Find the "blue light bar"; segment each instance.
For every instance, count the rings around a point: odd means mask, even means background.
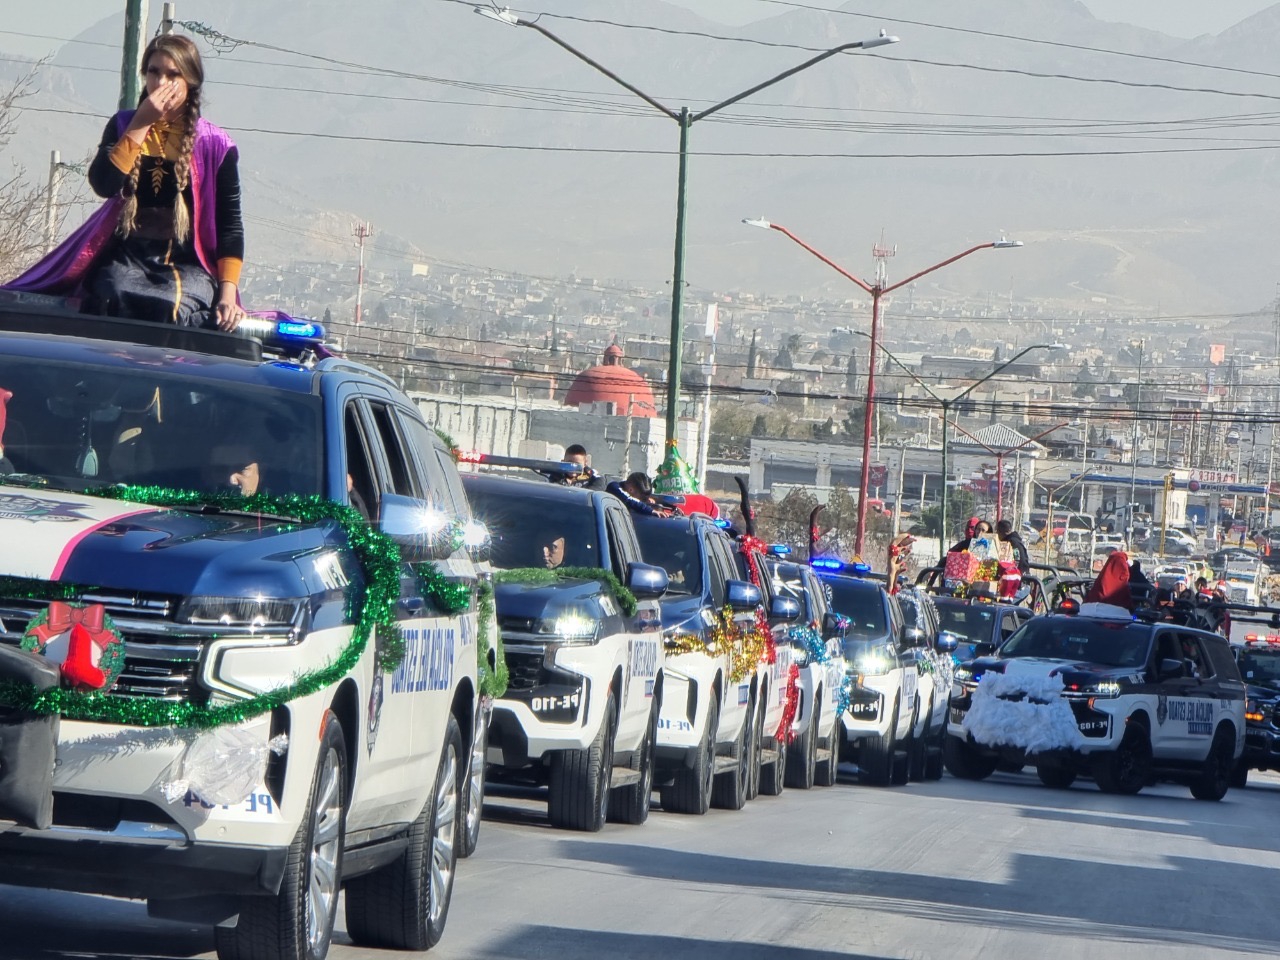
[[[872,573],[872,568],[870,564],[863,562],[856,562],[850,566],[853,572],[858,575],[866,575]]]
[[[323,326],[313,321],[295,320],[282,320],[276,323],[276,335],[282,338],[289,339],[322,340],[324,336]]]
[[[731,521],[721,518],[713,521],[716,526],[722,529],[730,529],[732,525]]]
[[[815,558],[811,560],[811,566],[815,569],[819,570],[838,571],[843,570],[845,565],[842,561],[832,558]]]
[[[790,555],[792,551],[790,546],[785,544],[770,544],[768,548],[769,553],[775,556],[786,556]]]

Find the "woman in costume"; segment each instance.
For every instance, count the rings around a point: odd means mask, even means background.
[[[157,37],[146,47],[141,63],[147,89],[136,110],[119,112],[108,122],[88,174],[91,187],[107,201],[81,228],[7,288],[79,298],[83,312],[157,322],[235,330],[244,314],[237,297],[244,250],[237,147],[223,131],[201,117],[203,68],[197,47],[188,37],[170,34]]]

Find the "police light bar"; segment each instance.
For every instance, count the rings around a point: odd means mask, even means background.
[[[453,453],[458,462],[482,465],[525,468],[541,473],[551,475],[576,476],[584,471],[578,463],[534,459],[530,458],[513,457],[484,453],[479,451],[455,449]]]
[[[842,561],[832,558],[815,558],[810,561],[811,567],[816,570],[839,571],[843,570],[845,565]]]
[[[1245,638],[1246,644],[1261,644],[1280,645],[1280,635],[1268,634],[1269,635],[1247,634]]]
[[[769,544],[768,551],[771,555],[780,557],[791,555],[792,549],[789,545],[783,544]]]
[[[322,325],[306,318],[295,318],[276,310],[262,314],[252,314],[244,317],[236,331],[260,341],[266,346],[284,350],[317,346],[323,343],[325,332]]]
[[[731,521],[722,518],[718,518],[713,521],[718,528],[725,529],[731,529],[732,525]]]

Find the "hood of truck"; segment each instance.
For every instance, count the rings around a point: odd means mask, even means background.
[[[599,621],[606,626],[607,632],[617,632],[620,628],[620,611],[612,595],[601,582],[590,580],[565,579],[549,583],[495,582],[495,608],[503,632],[534,633],[538,624],[571,613],[575,613]]]
[[[107,588],[189,596],[255,596],[291,599],[323,591],[326,573],[332,587],[332,569],[325,571],[315,561],[328,551],[345,551],[346,538],[337,524],[330,522],[308,525],[258,515],[167,509],[57,491],[0,487],[0,575]],[[360,576],[346,562],[346,575]]]

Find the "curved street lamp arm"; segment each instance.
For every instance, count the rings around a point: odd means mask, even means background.
[[[993,248],[995,246],[994,242],[988,242],[973,247],[932,266],[916,273],[898,282],[884,288],[883,292],[888,293],[907,285],[924,276],[981,250]]]
[[[898,358],[881,344],[877,342],[876,347],[890,360],[895,364],[936,401],[940,403],[944,402],[942,397],[937,394],[932,388]],[[870,340],[870,334],[860,331],[851,331],[855,335]]]
[[[875,291],[873,287],[858,277],[849,272],[817,250],[806,243],[787,229],[776,223],[769,223],[769,228],[783,234],[818,259],[832,268],[844,277],[860,287],[865,291],[874,295]]]
[[[680,122],[681,113],[668,107],[625,80],[586,54],[577,49],[553,33],[535,22],[521,18],[514,21],[516,25],[533,29],[597,71],[640,98],[671,119]]]
[[[826,51],[802,63],[717,104],[691,115],[690,122],[696,122],[771,86],[833,56],[850,50],[863,48],[866,42],[858,41],[841,45]]]

